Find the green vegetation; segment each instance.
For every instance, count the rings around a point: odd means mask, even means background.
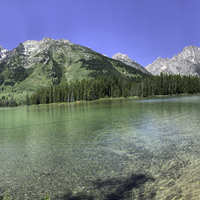
[[[28,75],[25,68],[21,66],[18,67],[13,70],[13,73],[10,74],[9,78],[12,79],[16,82],[20,82],[27,78],[28,76]]]
[[[0,98],[0,107],[11,107],[18,106],[17,102],[13,100],[5,100],[5,99],[4,95],[1,100]]]
[[[127,65],[123,63],[120,61],[105,57],[105,56],[100,55],[96,54],[99,55],[89,60],[85,59],[81,59],[76,62],[82,62],[81,68],[84,68],[91,71],[89,75],[91,77],[96,78],[99,76],[108,76],[112,77],[113,75],[119,77],[117,78],[125,79],[128,77],[137,77],[135,76],[143,77],[150,76],[148,75],[143,73],[142,71],[135,68]]]
[[[48,86],[44,86],[40,88],[34,93],[32,91],[31,96],[28,92],[20,93],[23,97],[23,101],[16,102],[13,98],[12,94],[17,91],[13,91],[7,95],[1,96],[0,103],[0,107],[9,106],[14,106],[28,104],[26,105],[39,104],[44,104],[60,102],[71,102],[83,100],[89,101],[107,97],[107,98],[130,97],[138,96],[141,97],[145,97],[155,95],[162,95],[185,94],[191,94],[200,92],[200,78],[196,76],[192,76],[170,75],[162,73],[161,72],[160,76],[147,76],[144,78],[140,76],[129,78],[121,79],[114,75],[112,77],[108,76],[98,76],[95,80],[94,78],[88,79],[83,78],[81,81],[77,80],[74,83],[73,81],[67,82],[62,82],[59,84],[52,84]],[[5,93],[5,89],[3,86],[0,90]]]
[[[154,76],[148,77],[148,76],[144,79],[139,77],[138,76],[136,80],[132,79],[128,79],[122,80],[114,76],[112,78],[107,76],[103,77],[97,77],[97,79],[93,79],[89,80],[83,79],[80,81],[77,80],[73,82],[42,88],[29,98],[27,95],[26,102],[27,105],[36,104],[44,104],[60,102],[71,102],[83,100],[89,101],[107,97],[109,98],[124,97],[126,98],[130,96],[132,97],[134,96],[145,97],[155,95],[163,95],[182,94],[184,93],[191,94],[200,92],[200,81],[199,77],[195,76],[190,76],[170,75],[164,74],[162,72],[160,76]]]

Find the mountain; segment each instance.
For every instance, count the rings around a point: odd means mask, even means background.
[[[17,47],[10,51],[4,50],[2,46],[0,52],[1,57],[0,64],[0,97],[5,96],[11,98],[22,100],[28,94],[32,94],[39,88],[53,84],[59,84],[68,81],[75,81],[76,79],[80,80],[84,78],[88,79],[95,78],[98,76],[112,76],[114,75],[122,79],[133,78],[138,76],[143,77],[148,76],[140,70],[125,64],[121,61],[110,58],[94,51],[87,47],[75,44],[67,40],[62,39],[58,40],[54,40],[50,38],[43,38],[41,41],[29,40],[19,44]]]
[[[9,51],[5,49],[0,45],[0,61],[6,57],[8,52],[9,52]]]
[[[166,58],[164,59],[160,57],[156,59],[153,63],[148,65],[146,68],[151,74],[156,75],[160,75],[161,72],[165,72],[171,74],[189,75],[194,75],[200,76],[200,48],[192,45],[184,48],[183,51],[173,57],[171,58],[173,59]]]
[[[142,72],[150,75],[151,73],[139,64],[133,60],[129,58],[126,54],[116,53],[112,58],[116,60],[118,60],[126,64],[142,71]]]

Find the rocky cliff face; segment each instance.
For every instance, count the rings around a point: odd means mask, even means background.
[[[0,61],[6,57],[9,51],[5,49],[0,45]]]
[[[116,60],[118,60],[128,65],[140,70],[144,73],[148,74],[152,74],[151,73],[139,64],[133,60],[129,58],[126,54],[116,53],[118,54],[115,54],[112,58]]]
[[[68,44],[74,44],[67,40],[58,40],[56,41],[50,38],[46,38],[46,37],[40,41],[34,40],[30,40],[26,41],[23,43],[19,43],[18,47],[15,48],[9,52],[10,51],[6,51],[3,55],[1,61],[0,59],[0,63],[5,62],[8,64],[11,64],[13,67],[16,63],[16,58],[20,58],[17,63],[18,64],[19,64],[25,68],[34,67],[35,65],[36,64],[43,59],[44,59],[44,55],[41,55],[46,51],[44,50],[49,51],[49,48],[53,45]],[[15,60],[13,63],[13,59]]]
[[[196,75],[200,76],[200,48],[192,45],[184,48],[183,51],[176,55],[171,59],[167,58],[164,59],[160,57],[151,64],[149,64],[146,68],[151,74],[156,75],[160,75],[161,72],[165,72],[170,74],[191,75]]]

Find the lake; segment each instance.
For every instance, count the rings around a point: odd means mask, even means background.
[[[200,199],[200,95],[188,95],[182,96],[129,99],[117,99],[65,104],[61,105],[45,105],[10,108],[0,108],[0,195],[9,190],[11,196],[16,199],[38,199],[43,197],[47,194],[53,199],[158,199]]]

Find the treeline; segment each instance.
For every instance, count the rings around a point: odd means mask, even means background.
[[[83,100],[89,101],[107,97],[108,98],[125,97],[134,96],[145,97],[155,95],[167,95],[187,93],[187,94],[200,93],[200,78],[196,76],[192,76],[170,75],[162,73],[161,72],[160,76],[151,76],[144,78],[137,77],[135,81],[131,79],[121,80],[115,76],[111,77],[97,77],[97,79],[89,80],[83,79],[80,81],[77,80],[74,82],[56,85],[52,85],[48,87],[42,88],[29,98],[27,94],[26,103],[27,105],[36,104],[44,104],[60,102],[72,102],[76,101]]]
[[[18,106],[17,102],[13,100],[7,100],[3,99],[1,100],[0,98],[0,107],[11,107]]]

